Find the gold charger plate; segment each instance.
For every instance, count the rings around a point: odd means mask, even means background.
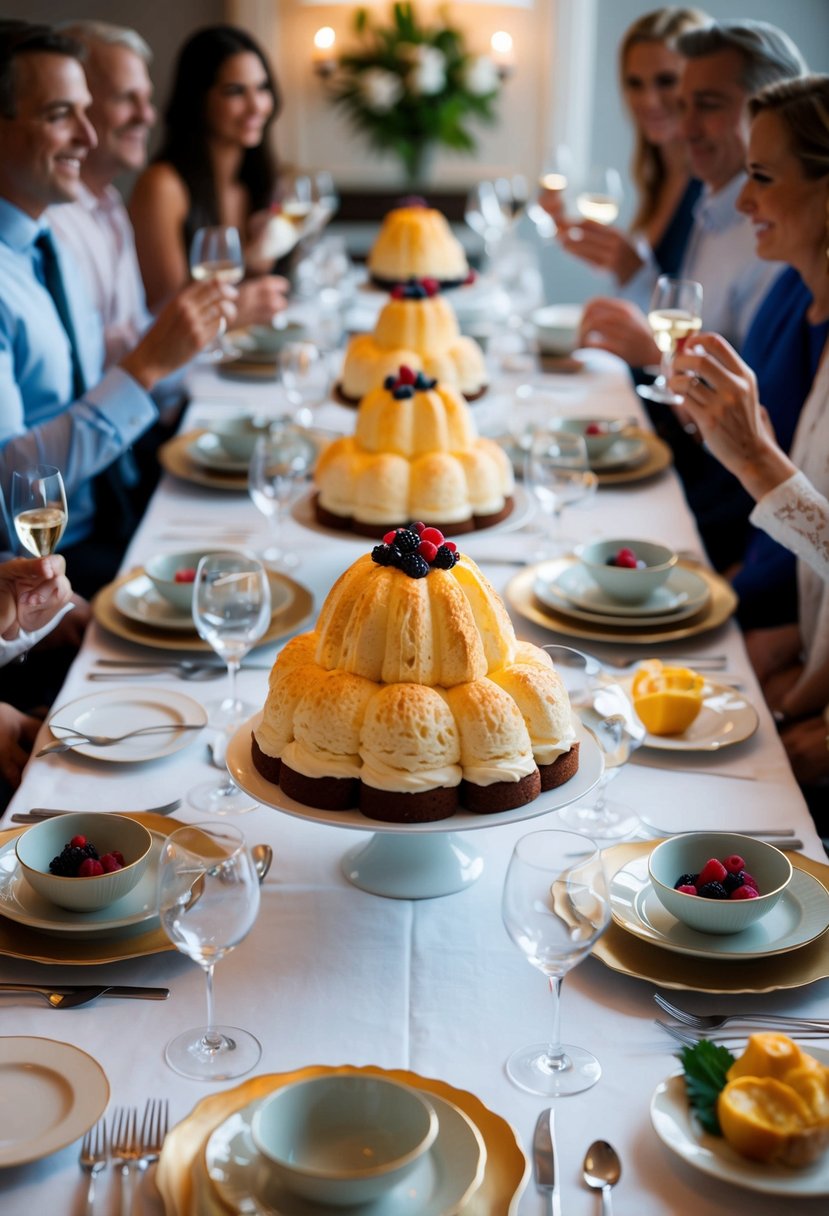
[[[696,563],[681,559],[678,565],[699,575],[707,584],[710,594],[708,601],[698,614],[674,625],[629,627],[622,629],[573,618],[544,605],[534,596],[533,585],[542,566],[546,576],[554,579],[578,559],[568,556],[525,568],[510,581],[505,590],[505,597],[510,607],[526,619],[544,628],[563,635],[601,642],[624,643],[636,645],[653,645],[682,639],[714,629],[726,622],[736,609],[738,599],[730,584],[715,573]]]
[[[37,963],[85,966],[110,963],[176,949],[160,926],[138,933],[126,933],[120,936],[98,937],[61,934],[52,935],[34,930],[0,915],[0,955],[18,958]],[[159,835],[167,836],[185,824],[176,819],[151,813],[136,813],[129,816]],[[26,831],[25,825],[0,832],[0,845]]]
[[[643,429],[635,428],[625,432],[625,438],[639,439],[646,445],[647,453],[643,460],[631,467],[624,467],[603,471],[599,468],[594,470],[597,476],[599,487],[613,486],[633,483],[648,479],[662,472],[672,464],[672,452],[667,444],[651,432]]]
[[[226,492],[248,492],[248,472],[225,472],[210,470],[192,460],[188,453],[188,449],[194,441],[207,432],[204,427],[177,435],[159,447],[158,452],[159,464],[169,473],[185,481],[205,487]]]
[[[384,1076],[428,1093],[432,1092],[455,1105],[469,1117],[481,1133],[488,1151],[483,1182],[461,1211],[464,1216],[517,1216],[519,1198],[528,1183],[530,1167],[515,1130],[503,1118],[489,1109],[472,1093],[455,1088],[441,1080],[426,1078],[407,1070],[387,1070],[375,1066],[357,1067],[310,1066],[290,1072],[255,1077],[234,1088],[205,1098],[167,1135],[157,1169],[156,1182],[168,1216],[214,1216],[232,1211],[220,1200],[207,1175],[203,1149],[209,1136],[225,1119],[251,1102],[293,1082],[331,1073],[351,1073]]]
[[[119,587],[131,581],[144,572],[142,566],[130,571],[99,591],[91,602],[92,613],[97,622],[116,636],[143,646],[166,650],[212,653],[212,647],[196,634],[178,632],[143,624],[124,616],[115,605],[115,595]],[[290,634],[309,618],[313,610],[313,596],[309,590],[286,575],[269,570],[269,580],[288,589],[291,594],[287,604],[273,615],[268,630],[257,645],[272,643]]]
[[[645,942],[612,922],[591,953],[612,970],[664,988],[723,994],[751,993],[758,994],[801,987],[829,976],[829,950],[825,933],[805,946],[782,954],[751,960],[699,958],[673,952]],[[649,852],[659,841],[635,841],[614,846],[603,851],[609,878],[626,865]],[[829,892],[829,866],[792,852],[787,854],[793,867],[815,877]]]

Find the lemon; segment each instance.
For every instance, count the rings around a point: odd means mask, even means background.
[[[703,677],[689,668],[665,666],[660,660],[649,660],[641,665],[633,681],[632,693],[634,708],[641,721],[651,734],[660,735],[682,734],[691,725],[699,713],[702,706]]]
[[[750,1036],[745,1050],[726,1073],[728,1081],[747,1076],[756,1077],[770,1076],[783,1080],[789,1071],[801,1067],[809,1057],[805,1057],[800,1048],[786,1035],[774,1032],[761,1032]]]
[[[717,1113],[723,1135],[729,1144],[743,1156],[760,1161],[785,1161],[792,1151],[793,1147],[813,1123],[809,1109],[798,1093],[775,1077],[741,1076],[727,1084],[718,1097]]]

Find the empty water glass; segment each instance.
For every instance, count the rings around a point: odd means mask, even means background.
[[[276,423],[269,434],[262,436],[257,440],[249,468],[248,487],[252,501],[267,519],[271,530],[272,543],[261,556],[270,566],[293,568],[299,565],[299,558],[282,544],[285,513],[306,485],[316,454],[314,444],[293,426]]]
[[[311,342],[300,341],[288,343],[284,346],[279,359],[279,371],[289,402],[294,409],[297,422],[304,426],[310,426],[313,421],[313,410],[328,398],[331,385],[331,374],[326,352]]]
[[[542,548],[538,559],[563,552],[572,547],[572,541],[563,537],[561,529],[561,520],[566,505],[584,502],[594,495],[599,481],[589,467],[586,445],[583,437],[570,432],[541,430],[534,433],[525,453],[525,477],[528,488],[539,504],[551,527],[544,530]]]

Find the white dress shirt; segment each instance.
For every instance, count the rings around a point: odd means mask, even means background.
[[[61,621],[75,606],[74,602],[70,602],[63,605],[47,623],[38,630],[31,632],[27,632],[21,629],[15,638],[8,640],[0,637],[0,667],[4,666],[30,649],[54,630]]]

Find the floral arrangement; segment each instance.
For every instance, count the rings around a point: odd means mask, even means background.
[[[500,89],[500,80],[492,58],[468,51],[463,34],[445,21],[435,26],[420,25],[411,3],[394,3],[391,25],[382,25],[363,8],[356,12],[354,26],[361,48],[341,55],[332,85],[332,100],[343,109],[357,129],[380,151],[393,151],[401,158],[408,180],[418,181],[425,152],[436,143],[468,154],[475,150],[475,141],[468,128],[469,119],[494,122],[494,105]]]

